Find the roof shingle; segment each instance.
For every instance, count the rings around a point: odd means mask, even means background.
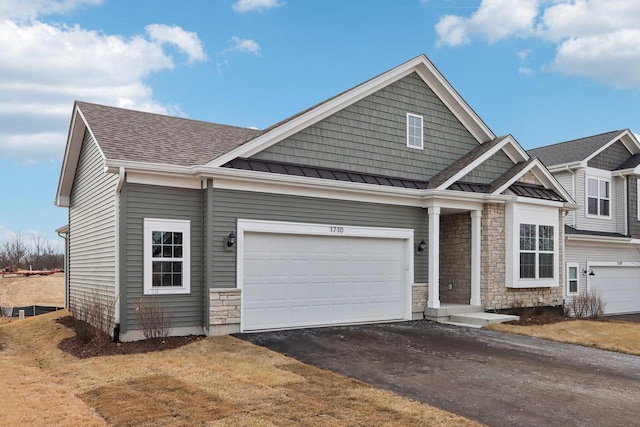
[[[90,128],[107,159],[185,166],[202,165],[239,146],[258,135],[260,131],[253,129],[218,124],[100,105],[78,101],[76,104],[86,119]]]
[[[558,143],[534,149],[528,150],[528,154],[532,157],[537,157],[546,167],[562,164],[576,162],[584,160],[596,151],[611,141],[625,130],[616,130],[601,134],[573,140]]]

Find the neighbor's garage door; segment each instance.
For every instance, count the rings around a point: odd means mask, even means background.
[[[406,319],[407,301],[407,240],[400,239],[246,232],[244,236],[244,280],[242,292],[242,331]]]
[[[589,288],[590,291],[594,290],[600,292],[606,303],[605,310],[605,314],[611,314],[635,312],[640,312],[640,267],[614,267],[610,266],[604,267],[596,267],[592,267],[594,274],[593,276],[588,276]]]

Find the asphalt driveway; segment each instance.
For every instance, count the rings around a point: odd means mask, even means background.
[[[449,326],[427,321],[307,329],[235,335],[240,338],[282,353],[304,362],[364,381],[370,384],[493,426],[607,425],[616,426],[640,425],[640,357],[492,331]]]

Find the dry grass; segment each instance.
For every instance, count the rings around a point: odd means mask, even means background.
[[[65,310],[0,326],[0,342],[5,344],[4,350],[0,350],[0,372],[5,384],[11,384],[13,392],[5,394],[0,402],[0,412],[6,425],[149,425],[278,426],[398,425],[453,426],[478,424],[455,415],[372,387],[364,383],[306,365],[274,352],[228,336],[207,338],[173,350],[128,356],[108,356],[79,360],[59,350],[56,344],[73,333],[53,320],[68,314]]]
[[[64,273],[57,273],[49,276],[15,277],[0,277],[0,306],[10,307],[14,307],[30,305],[56,306],[60,307],[64,306]]]
[[[592,347],[635,355],[640,355],[640,324],[620,321],[608,321],[574,320],[545,325],[525,326],[501,324],[491,325],[490,329],[537,337],[546,339]]]

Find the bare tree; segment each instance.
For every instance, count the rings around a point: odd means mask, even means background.
[[[45,246],[48,241],[46,237],[43,233],[39,233],[31,232],[31,241],[32,247],[30,263],[34,269],[38,270],[43,268],[42,264]]]
[[[12,234],[11,238],[6,242],[4,243],[3,250],[6,261],[11,267],[26,267],[27,257],[29,253],[28,248],[20,231]]]

